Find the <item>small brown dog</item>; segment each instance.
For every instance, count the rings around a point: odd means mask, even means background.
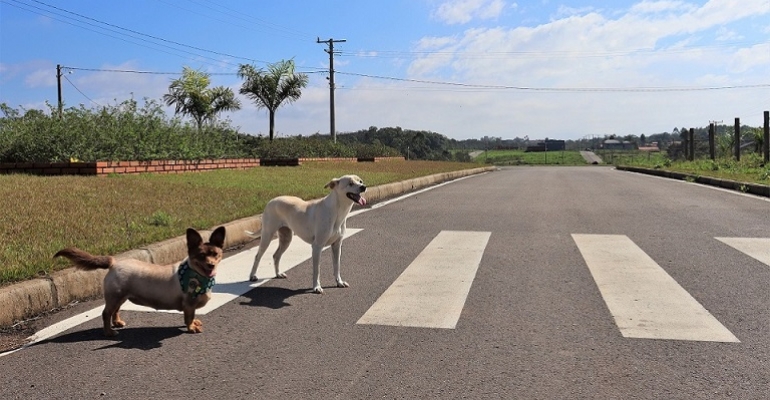
[[[136,304],[163,310],[176,310],[184,312],[184,322],[189,332],[196,333],[202,332],[201,320],[195,319],[195,311],[205,305],[211,297],[211,290],[215,281],[216,268],[222,258],[225,235],[225,227],[219,227],[211,234],[210,241],[205,244],[199,232],[191,228],[186,231],[188,258],[179,264],[157,265],[133,259],[117,260],[110,256],[95,256],[76,248],[67,248],[56,253],[54,257],[63,256],[73,262],[77,268],[85,270],[109,269],[103,284],[105,307],[102,314],[104,334],[108,336],[115,336],[118,332],[112,327],[122,327],[126,325],[119,315],[120,308],[128,299]]]

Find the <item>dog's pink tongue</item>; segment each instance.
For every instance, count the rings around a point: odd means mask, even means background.
[[[364,206],[366,205],[366,199],[362,196],[360,196],[359,201],[358,200],[359,205]]]

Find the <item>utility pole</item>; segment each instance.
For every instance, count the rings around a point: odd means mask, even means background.
[[[334,91],[335,91],[333,62],[334,50],[334,43],[346,42],[346,39],[339,40],[335,40],[331,38],[325,41],[321,41],[320,38],[317,38],[317,43],[325,43],[329,46],[328,50],[324,50],[329,54],[329,78],[328,76],[330,91],[330,133],[333,139],[333,142],[336,143],[335,113]]]
[[[62,95],[61,76],[62,78],[61,65],[57,63],[57,70],[56,75],[57,79],[58,99],[58,115],[60,119],[62,116],[62,106],[63,108],[62,99]]]

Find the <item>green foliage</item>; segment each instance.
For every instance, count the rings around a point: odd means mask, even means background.
[[[522,150],[488,150],[476,157],[476,161],[482,163],[498,165],[586,165],[586,161],[578,151],[526,152]]]
[[[173,221],[173,217],[167,213],[163,211],[157,211],[152,214],[149,220],[149,225],[162,227],[166,227],[171,226]]]
[[[229,127],[227,123],[212,124],[199,131],[193,126],[183,123],[177,118],[169,119],[158,102],[146,99],[141,109],[133,98],[116,105],[106,106],[99,109],[88,109],[83,106],[64,109],[61,119],[57,115],[55,108],[49,104],[48,113],[37,110],[21,111],[12,109],[3,103],[0,107],[5,116],[0,119],[0,162],[61,162],[73,160],[86,161],[175,159],[236,158],[245,156],[245,152],[238,139],[241,135]]]
[[[296,73],[293,60],[284,60],[267,66],[269,70],[265,71],[252,65],[243,64],[239,66],[238,76],[244,80],[240,90],[240,93],[250,98],[258,108],[267,108],[269,115],[269,140],[273,141],[274,137],[275,112],[282,104],[294,102],[301,97],[301,90],[307,86],[309,79],[306,74]]]
[[[170,106],[175,106],[175,113],[190,116],[196,121],[197,129],[201,132],[204,122],[213,122],[220,112],[240,109],[240,102],[234,95],[232,90],[222,86],[209,89],[210,75],[184,66],[181,77],[172,81],[168,93],[163,96],[165,103]]]
[[[468,161],[467,154],[456,156],[459,152],[452,152],[456,148],[457,141],[434,132],[407,130],[398,127],[378,128],[373,126],[366,130],[360,130],[355,132],[339,134],[337,138],[338,142],[351,144],[358,143],[373,145],[377,148],[385,147],[395,149],[403,156],[408,159]]]
[[[629,165],[668,170],[702,176],[710,176],[720,178],[746,182],[766,183],[770,175],[770,165],[765,165],[760,154],[751,152],[742,156],[740,162],[729,156],[714,160],[706,159],[697,159],[693,161],[677,160],[666,160],[661,167],[661,164],[652,165],[642,159],[628,160],[622,165]]]

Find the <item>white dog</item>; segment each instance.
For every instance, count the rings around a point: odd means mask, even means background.
[[[332,249],[332,259],[334,276],[338,287],[349,287],[348,283],[342,280],[340,273],[340,264],[341,246],[346,229],[346,219],[354,203],[364,206],[367,201],[360,195],[367,189],[362,180],[357,175],[346,175],[332,180],[324,186],[331,189],[331,193],[321,199],[306,201],[294,196],[279,196],[268,202],[262,215],[262,222],[260,244],[250,275],[250,281],[257,281],[256,271],[260,261],[275,233],[278,232],[279,246],[273,256],[276,278],[285,278],[286,274],[279,272],[280,258],[288,247],[294,233],[312,246],[313,278],[313,293],[322,294],[319,265],[321,252],[324,247],[330,245]]]

